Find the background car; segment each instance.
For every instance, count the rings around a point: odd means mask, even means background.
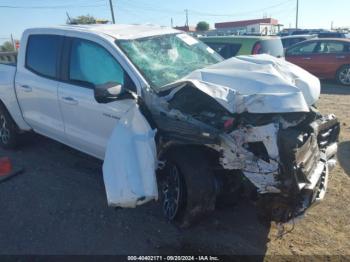
[[[317,38],[317,35],[291,35],[293,36],[289,36],[281,37],[282,43],[282,44],[285,50],[291,46],[304,41],[312,39]]]
[[[286,60],[295,64],[303,68],[313,74],[322,79],[336,79],[339,83],[350,86],[350,39],[331,38],[329,39],[318,39],[305,41],[288,48],[286,52]]]
[[[346,34],[338,32],[322,32],[318,34],[318,37],[321,38],[347,38],[346,35]]]
[[[251,36],[217,36],[213,37],[204,37],[198,38],[205,43],[226,59],[236,56],[241,55],[268,54],[277,57],[284,57],[284,51],[282,43],[280,37],[273,37]]]

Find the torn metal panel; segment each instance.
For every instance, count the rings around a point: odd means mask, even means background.
[[[146,119],[141,113],[137,105],[134,105],[117,124],[109,141],[103,166],[103,173],[108,202],[109,206],[126,207],[135,207],[154,199],[158,199],[158,191],[155,171],[157,167],[157,157],[155,139],[154,139],[156,131],[152,130]]]
[[[221,152],[224,154],[220,160],[222,165],[225,169],[236,170],[242,170],[243,174],[258,188],[259,193],[272,193],[281,192],[278,188],[280,182],[277,178],[279,171],[279,154],[277,142],[278,133],[279,129],[278,125],[272,124],[259,127],[243,127],[236,130],[229,134],[222,135],[223,144],[221,146]],[[262,142],[267,150],[269,160],[268,162],[255,156],[255,155],[246,148],[247,144],[253,142]]]

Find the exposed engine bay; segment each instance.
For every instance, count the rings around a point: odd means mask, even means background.
[[[285,200],[285,210],[274,211],[274,220],[285,222],[304,213],[309,206],[323,199],[326,191],[329,172],[334,167],[336,162],[337,142],[341,126],[334,115],[322,117],[315,107],[310,106],[310,112],[270,114],[233,114],[224,109],[214,100],[190,86],[185,86],[169,102],[169,115],[153,114],[153,118],[160,133],[164,133],[164,138],[172,143],[199,144],[205,145],[220,153],[219,161],[221,166],[224,170],[239,171],[257,188],[257,192],[261,195],[269,197],[269,204],[273,207],[274,195],[278,196],[277,201]]]
[[[305,71],[287,62],[265,56],[234,58],[205,69],[195,71],[184,80],[171,84],[160,93],[155,93],[150,90],[144,93],[138,104],[140,110],[153,130],[157,131],[154,138],[157,145],[157,158],[159,162],[167,160],[161,158],[168,149],[177,145],[197,145],[208,149],[213,152],[212,156],[217,164],[214,168],[224,170],[227,176],[234,176],[238,174],[245,177],[255,187],[265,211],[271,219],[280,222],[285,222],[304,213],[307,208],[323,199],[326,191],[329,173],[336,164],[337,143],[340,130],[339,122],[334,115],[322,116],[314,105],[318,100],[320,92],[319,80]],[[251,79],[251,70],[256,70],[253,74],[263,74],[258,80]],[[237,67],[246,73],[236,74]],[[239,88],[230,87],[228,83],[232,83]],[[240,77],[246,81],[240,84]]]

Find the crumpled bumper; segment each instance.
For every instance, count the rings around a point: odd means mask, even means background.
[[[302,215],[308,208],[320,202],[324,199],[327,189],[329,174],[335,166],[337,161],[336,157],[338,146],[337,144],[340,131],[340,124],[334,115],[329,115],[311,123],[310,127],[312,130],[311,135],[302,142],[302,135],[300,134],[296,137],[295,131],[283,131],[281,142],[282,146],[281,157],[284,164],[285,170],[294,180],[296,187],[293,192],[296,202],[296,208],[294,212],[294,216]],[[293,139],[297,142],[291,147]],[[288,146],[290,150],[286,150]]]

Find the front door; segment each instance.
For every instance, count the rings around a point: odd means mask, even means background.
[[[116,60],[105,48],[98,44],[90,41],[78,38],[68,38],[70,52],[67,61],[67,81],[60,84],[58,95],[64,121],[66,135],[69,141],[70,145],[82,151],[99,158],[103,160],[108,141],[118,121],[135,103],[134,99],[117,100],[107,103],[98,103],[95,98],[94,93],[94,86],[110,83],[116,83],[123,84],[126,74],[120,65]]]
[[[312,42],[308,42],[300,44],[297,45],[287,50],[286,56],[286,60],[301,67],[307,71],[317,76],[317,69],[315,63],[315,50],[317,46],[317,42],[313,41]]]

